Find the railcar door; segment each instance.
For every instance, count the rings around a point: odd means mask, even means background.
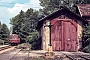
[[[62,22],[58,20],[52,20],[51,23],[52,24],[51,31],[51,41],[53,50],[61,50],[61,45],[62,33]]]
[[[58,50],[61,51],[59,50],[68,51],[76,51],[77,49],[77,43],[76,45],[77,41],[77,23],[76,25],[75,21],[69,20],[52,20],[51,23],[52,24],[51,31],[51,39],[53,50],[56,50],[54,51]]]
[[[75,24],[71,21],[64,21],[63,23],[63,27],[64,33],[63,31],[64,35],[64,38],[65,42],[64,40],[65,44],[65,49],[63,50],[68,51],[76,51],[77,49],[77,43],[76,45],[77,41],[77,28]]]

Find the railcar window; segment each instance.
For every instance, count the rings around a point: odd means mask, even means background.
[[[9,39],[15,39],[15,36],[10,36]]]
[[[15,36],[13,36],[13,39],[15,39]]]
[[[13,39],[17,39],[17,36],[13,36]]]
[[[12,39],[12,36],[9,36],[9,39]]]
[[[20,38],[16,35],[13,35],[9,36],[9,39],[18,39]]]

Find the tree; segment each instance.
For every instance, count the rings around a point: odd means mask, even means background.
[[[48,14],[52,13],[61,8],[61,6],[69,8],[67,7],[73,7],[73,0],[38,0],[42,3],[39,4],[44,8],[42,9],[48,13],[46,14]]]
[[[21,42],[26,42],[26,41],[29,35],[30,37],[32,32],[33,34],[34,30],[35,32],[36,30],[37,23],[39,19],[38,18],[38,11],[35,10],[31,8],[29,9],[25,12],[21,10],[20,14],[19,14],[14,17],[10,19],[10,24],[12,24],[12,28],[10,29],[12,29],[12,33],[17,34],[18,34],[21,39]]]
[[[33,30],[33,16],[32,18],[34,10],[31,8],[27,10],[25,15],[26,19],[26,29],[29,31],[27,32],[32,32]]]
[[[26,28],[30,31],[28,32],[34,32],[37,25],[38,20],[39,22],[38,15],[38,11],[34,10],[31,8],[27,10],[26,13],[26,17],[25,15],[26,19],[26,24],[28,28]],[[28,29],[29,28],[31,29]]]
[[[89,23],[85,25],[83,31],[83,37],[82,35],[83,40],[83,44],[82,51],[86,52],[90,52],[90,22],[87,22]]]
[[[1,20],[0,22],[0,29],[1,27]]]
[[[33,50],[37,50],[41,49],[41,44],[42,42],[41,37],[38,37],[38,32],[37,31],[32,33],[31,32],[31,36],[28,36],[29,40],[29,42],[31,45],[31,49]]]
[[[9,30],[6,24],[2,24],[1,27],[1,33],[0,31],[1,36],[1,40],[5,41],[3,42],[8,42]]]
[[[36,28],[38,20],[38,11],[35,10],[31,8],[27,10],[25,14],[25,20],[26,22],[24,28],[23,26],[23,30],[26,36],[26,40],[29,40],[29,38],[27,38],[33,35],[33,34],[31,33],[36,32]]]
[[[1,32],[1,21],[0,23],[0,34]],[[1,38],[1,33],[0,35],[0,40]]]
[[[13,32],[14,34],[18,34],[21,40],[21,42],[24,42],[25,40],[25,35],[21,32],[24,32],[22,30],[25,24],[25,15],[24,11],[21,10],[19,15],[17,15],[17,21],[16,19],[17,24],[16,22],[15,27],[13,27]],[[15,30],[14,31],[14,29],[15,29]]]
[[[24,42],[25,40],[24,33],[23,35],[22,30],[25,24],[25,12],[21,10],[19,14],[14,17],[10,19],[10,24],[12,25],[11,29],[11,33],[14,34],[18,34],[21,40],[21,42]]]
[[[90,0],[38,0],[40,1],[40,5],[43,7],[43,11],[45,12],[42,12],[45,16],[58,10],[58,9],[62,9],[60,8],[65,7],[71,10],[76,13],[76,4],[88,4],[86,3],[90,4]]]
[[[11,18],[10,21],[11,26],[12,25],[10,28],[10,32],[11,34],[16,32],[14,31],[18,29],[14,27],[16,27],[17,26],[19,14],[17,15],[16,16]]]

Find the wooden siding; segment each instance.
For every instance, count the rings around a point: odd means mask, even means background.
[[[63,50],[61,49],[62,45],[62,30],[63,32],[62,27],[62,21],[55,19],[56,20],[52,20],[51,23],[52,24],[51,31],[51,38],[52,46],[53,50]]]
[[[65,51],[77,51],[77,44],[76,46],[77,40],[77,26],[76,22],[75,22],[72,20],[68,20],[63,22],[64,27],[63,30],[64,28],[63,32],[64,30],[64,34],[65,46]]]
[[[51,39],[53,50],[58,50],[61,51],[59,50],[68,51],[77,51],[77,44],[76,46],[77,40],[77,24],[74,20],[68,19],[55,19],[51,21],[52,25],[51,30],[51,34],[52,38],[51,36],[52,39]]]

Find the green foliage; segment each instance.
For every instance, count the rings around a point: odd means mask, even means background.
[[[83,37],[83,42],[82,51],[86,52],[90,52],[90,22],[84,26],[83,32],[83,36],[82,39]]]
[[[9,30],[6,24],[1,24],[1,21],[0,24],[0,44],[4,44],[5,42],[9,43],[8,42]]]
[[[41,42],[41,37],[38,38],[38,33],[36,32],[34,33],[33,33],[32,37],[30,39],[29,43],[31,44],[31,48],[32,50],[36,50],[41,49],[41,44],[42,40]]]
[[[88,46],[87,44],[86,48],[85,46],[82,51],[88,53],[90,53],[90,42]]]
[[[42,58],[38,58],[38,60],[45,60]]]
[[[32,36],[31,34],[30,36],[31,33],[36,31],[37,22],[39,21],[38,16],[38,11],[35,10],[31,8],[29,9],[25,12],[21,10],[20,12],[21,13],[16,16],[10,19],[10,24],[12,25],[11,29],[11,33],[18,34],[20,38],[21,42],[22,43],[27,42],[31,35]]]
[[[90,22],[89,25],[84,26],[83,33],[83,40],[84,38],[85,42],[89,43],[87,42],[90,42],[90,37],[89,39],[90,35]]]
[[[0,45],[3,45],[4,43],[4,41],[0,39]]]
[[[4,42],[8,42],[9,30],[6,24],[1,24],[0,33],[0,39],[4,41]]]
[[[40,5],[43,7],[43,11],[45,12],[42,12],[46,15],[54,12],[60,9],[62,7],[60,6],[66,7],[72,9],[70,8],[74,8],[74,0],[38,0],[40,1]]]
[[[44,13],[41,15],[45,16],[54,12],[58,10],[59,9],[61,9],[61,7],[66,7],[76,13],[77,13],[76,8],[76,4],[90,4],[90,0],[38,0],[40,1],[40,5],[43,7],[43,11],[40,12]]]

